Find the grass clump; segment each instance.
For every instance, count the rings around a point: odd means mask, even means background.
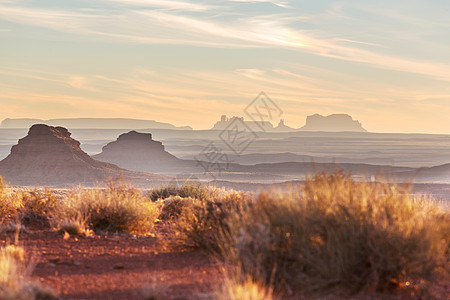
[[[53,291],[40,285],[39,283],[34,282],[29,279],[30,269],[24,261],[24,250],[20,247],[9,245],[0,249],[0,299],[5,300],[16,300],[59,299]]]
[[[163,200],[162,201],[162,206],[160,214],[158,218],[159,219],[165,221],[169,220],[176,219],[182,214],[183,210],[183,208],[194,200],[193,198],[183,198],[179,196],[170,196]]]
[[[121,232],[141,234],[151,233],[160,211],[160,205],[150,201],[138,190],[132,188],[123,183],[111,182],[107,189],[80,189],[72,193],[64,202],[62,206],[55,215],[60,219],[57,221],[61,230],[73,230],[79,234],[85,231],[86,227],[96,232]]]
[[[13,193],[9,191],[9,187],[5,184],[2,177],[0,177],[0,214],[3,216],[8,216],[16,214],[18,210],[22,205],[22,199],[18,193]]]
[[[74,216],[67,216],[57,221],[57,226],[59,234],[67,234],[71,236],[75,236],[86,237],[92,235],[92,230],[89,229],[87,217],[82,215],[79,213]]]
[[[149,194],[149,196],[152,201],[156,201],[159,199],[165,199],[172,196],[178,196],[182,198],[193,198],[200,199],[204,198],[208,196],[208,188],[200,184],[194,183],[185,183],[180,187],[173,185],[168,186],[152,190]]]
[[[321,173],[306,180],[303,189],[282,193],[262,193],[241,211],[230,214],[227,220],[227,230],[220,233],[222,254],[226,261],[241,268],[242,272],[261,282],[269,283],[273,282],[276,286],[285,286],[289,289],[300,288],[309,292],[335,290],[352,293],[388,289],[407,279],[430,279],[440,267],[448,267],[450,218],[448,212],[426,201],[416,201],[407,190],[400,188],[396,185],[385,183],[376,184],[355,182],[347,175],[340,172],[332,174]]]
[[[21,223],[25,225],[37,225],[45,227],[50,227],[50,219],[52,215],[55,211],[60,201],[56,195],[51,189],[47,189],[41,190],[35,189],[31,191],[21,191],[17,194],[21,196],[21,206],[19,210]]]
[[[222,246],[222,239],[221,232],[227,232],[229,225],[227,221],[231,214],[238,213],[241,209],[249,200],[249,196],[245,193],[232,190],[227,191],[223,189],[219,189],[212,187],[208,187],[208,192],[205,197],[198,199],[189,198],[184,200],[181,213],[174,223],[175,233],[177,237],[183,244],[213,252],[217,252]]]
[[[243,280],[239,280],[235,277],[228,277],[224,280],[224,284],[220,288],[217,294],[217,298],[215,299],[222,300],[273,300],[278,299],[275,295],[274,297],[273,289],[255,281],[250,277],[248,277]]]

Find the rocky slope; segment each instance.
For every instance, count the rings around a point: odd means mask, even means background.
[[[109,178],[123,176],[125,180],[129,181],[148,182],[166,180],[164,176],[132,172],[122,169],[115,165],[98,161],[93,159],[80,148],[80,143],[71,137],[71,133],[66,129],[62,127],[54,127],[41,124],[31,126],[27,136],[19,140],[18,144],[12,147],[10,155],[0,162],[0,174],[8,182],[15,185],[55,185],[76,184],[93,185],[100,183]]]

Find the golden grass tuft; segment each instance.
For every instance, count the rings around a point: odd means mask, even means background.
[[[13,192],[11,192],[9,187],[5,184],[2,177],[0,177],[0,214],[4,216],[12,215],[16,214],[18,210],[22,205],[22,199],[20,194]]]
[[[110,182],[108,188],[104,189],[79,189],[72,192],[62,203],[58,210],[55,214],[57,227],[64,231],[62,227],[66,227],[68,231],[70,227],[78,233],[83,232],[89,228],[96,232],[122,232],[140,234],[147,234],[152,232],[155,223],[160,212],[160,204],[148,200],[140,191],[130,187],[123,183],[117,182]]]
[[[255,280],[248,276],[248,277],[243,280],[236,279],[239,277],[229,277],[225,278],[224,282],[218,291],[216,299],[219,300],[275,300],[280,298],[274,296],[273,289],[255,281]]]
[[[9,245],[0,249],[0,299],[5,300],[23,300],[46,299],[50,300],[53,299],[58,299],[57,295],[51,290],[42,286],[38,283],[34,282],[29,279],[30,269],[26,264],[24,260],[24,250],[17,246]]]

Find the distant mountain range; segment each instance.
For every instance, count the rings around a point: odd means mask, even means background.
[[[317,114],[307,116],[305,126],[297,129],[287,126],[282,118],[276,127],[269,121],[258,122],[254,121],[248,121],[241,117],[236,116],[229,118],[225,115],[222,116],[220,121],[216,122],[211,130],[230,130],[235,129],[259,132],[281,132],[308,131],[337,132],[366,132],[359,121],[355,120],[350,116],[346,114],[333,114],[328,116],[324,116]],[[53,119],[46,120],[38,119],[15,119],[7,118],[1,122],[0,129],[18,129],[29,128],[35,124],[45,124],[51,126],[61,126],[72,130],[75,129],[128,129],[132,130],[153,129],[184,130],[192,130],[192,127],[188,126],[178,127],[169,123],[164,123],[151,120],[146,120],[123,118],[75,118]]]
[[[245,129],[257,132],[282,132],[305,131],[338,132],[367,132],[359,121],[353,119],[350,115],[344,114],[335,114],[324,116],[318,114],[314,114],[307,117],[305,126],[297,129],[290,127],[285,124],[283,119],[280,120],[278,125],[274,127],[271,122],[265,121],[258,122],[254,121],[247,121],[242,117],[236,117],[236,116],[229,118],[225,115],[222,116],[220,121],[216,122],[212,129],[213,130],[225,130],[232,127],[241,130],[245,130]]]
[[[46,120],[36,119],[11,119],[7,118],[0,123],[0,128],[28,128],[35,124],[44,124],[52,126],[60,126],[72,129],[161,129],[184,130],[192,130],[190,126],[178,127],[168,123],[163,123],[152,120],[145,120],[122,118],[77,118],[55,119]]]

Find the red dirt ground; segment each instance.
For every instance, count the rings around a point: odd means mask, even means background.
[[[158,296],[157,299],[195,299],[204,298],[211,294],[222,277],[219,266],[202,253],[197,251],[189,251],[171,252],[159,244],[154,237],[112,236],[77,238],[71,237],[67,239],[54,232],[35,230],[20,235],[20,245],[24,247],[28,256],[35,264],[32,276],[43,284],[51,287],[64,299],[142,299],[146,294]],[[1,247],[7,242],[7,238],[4,236],[0,238]]]
[[[28,258],[35,264],[32,278],[52,288],[64,299],[214,299],[214,291],[220,284],[223,278],[221,266],[202,252],[183,250],[175,251],[169,247],[165,247],[154,237],[137,237],[126,235],[99,236],[78,238],[72,237],[66,238],[50,230],[34,229],[29,229],[24,233],[20,233],[19,244],[25,248]],[[377,299],[450,299],[450,290],[449,283],[444,280],[431,289],[430,293],[425,294],[416,287],[410,287],[390,294],[359,296],[351,298],[356,300]],[[0,236],[0,247],[13,241],[14,235],[4,235]],[[320,299],[349,299],[344,297],[328,296]],[[311,299],[306,297],[291,296],[287,299]]]

